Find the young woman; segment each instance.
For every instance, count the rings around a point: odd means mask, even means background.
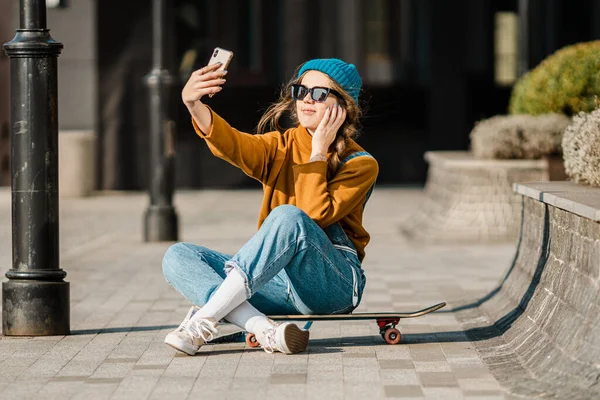
[[[233,256],[188,243],[178,243],[169,248],[163,259],[163,273],[168,282],[194,304],[179,327],[167,335],[165,343],[190,355],[195,354],[201,345],[213,339],[218,330],[218,321],[224,319],[256,335],[257,340],[267,352],[277,351],[288,354],[305,351],[310,333],[291,323],[275,323],[264,315],[349,313],[359,305],[366,280],[361,265],[370,236],[362,226],[363,209],[378,174],[378,163],[352,140],[357,136],[360,111],[358,97],[362,82],[355,66],[338,59],[315,59],[304,63],[282,91],[279,101],[268,109],[258,124],[258,131],[273,130],[263,134],[251,135],[235,129],[202,102],[204,95],[221,92],[226,72],[217,71],[219,65],[208,66],[194,72],[182,91],[182,98],[192,117],[192,123],[197,134],[206,141],[212,153],[236,166],[263,184],[264,195],[256,234]],[[294,128],[283,130],[278,121],[287,110],[297,123]]]

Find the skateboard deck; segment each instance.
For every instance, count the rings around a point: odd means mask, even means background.
[[[386,312],[341,314],[319,315],[268,315],[269,318],[276,321],[307,321],[303,329],[309,329],[314,321],[356,320],[375,320],[379,327],[381,335],[388,344],[396,344],[400,342],[401,338],[401,333],[396,327],[401,319],[420,317],[440,309],[447,305],[443,302],[423,309],[412,312]],[[246,343],[251,347],[256,347],[259,345],[253,334],[246,334]]]

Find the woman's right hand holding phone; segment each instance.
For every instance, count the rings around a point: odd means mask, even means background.
[[[216,63],[204,67],[193,72],[182,91],[182,99],[201,131],[205,133],[210,132],[212,124],[212,115],[208,107],[199,101],[204,96],[208,94],[215,94],[222,90],[221,86],[226,80],[222,77],[228,72],[219,70],[222,64]]]
[[[208,94],[215,94],[222,90],[221,85],[227,81],[223,78],[227,72],[218,70],[222,64],[217,63],[206,66],[193,72],[182,91],[182,99],[185,105],[190,109],[204,96]]]

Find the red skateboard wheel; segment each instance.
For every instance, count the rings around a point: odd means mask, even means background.
[[[400,331],[394,328],[390,328],[385,331],[384,337],[385,341],[389,344],[398,344],[401,340],[401,335]]]
[[[245,339],[247,345],[252,348],[255,348],[260,346],[260,344],[256,339],[255,335],[251,333],[247,333]]]

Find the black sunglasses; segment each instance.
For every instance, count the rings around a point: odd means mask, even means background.
[[[341,99],[342,97],[339,92],[329,88],[325,87],[319,87],[307,88],[306,86],[299,84],[292,84],[291,89],[291,95],[294,100],[303,100],[309,92],[312,99],[316,102],[324,102],[328,97],[330,93],[336,96]]]

